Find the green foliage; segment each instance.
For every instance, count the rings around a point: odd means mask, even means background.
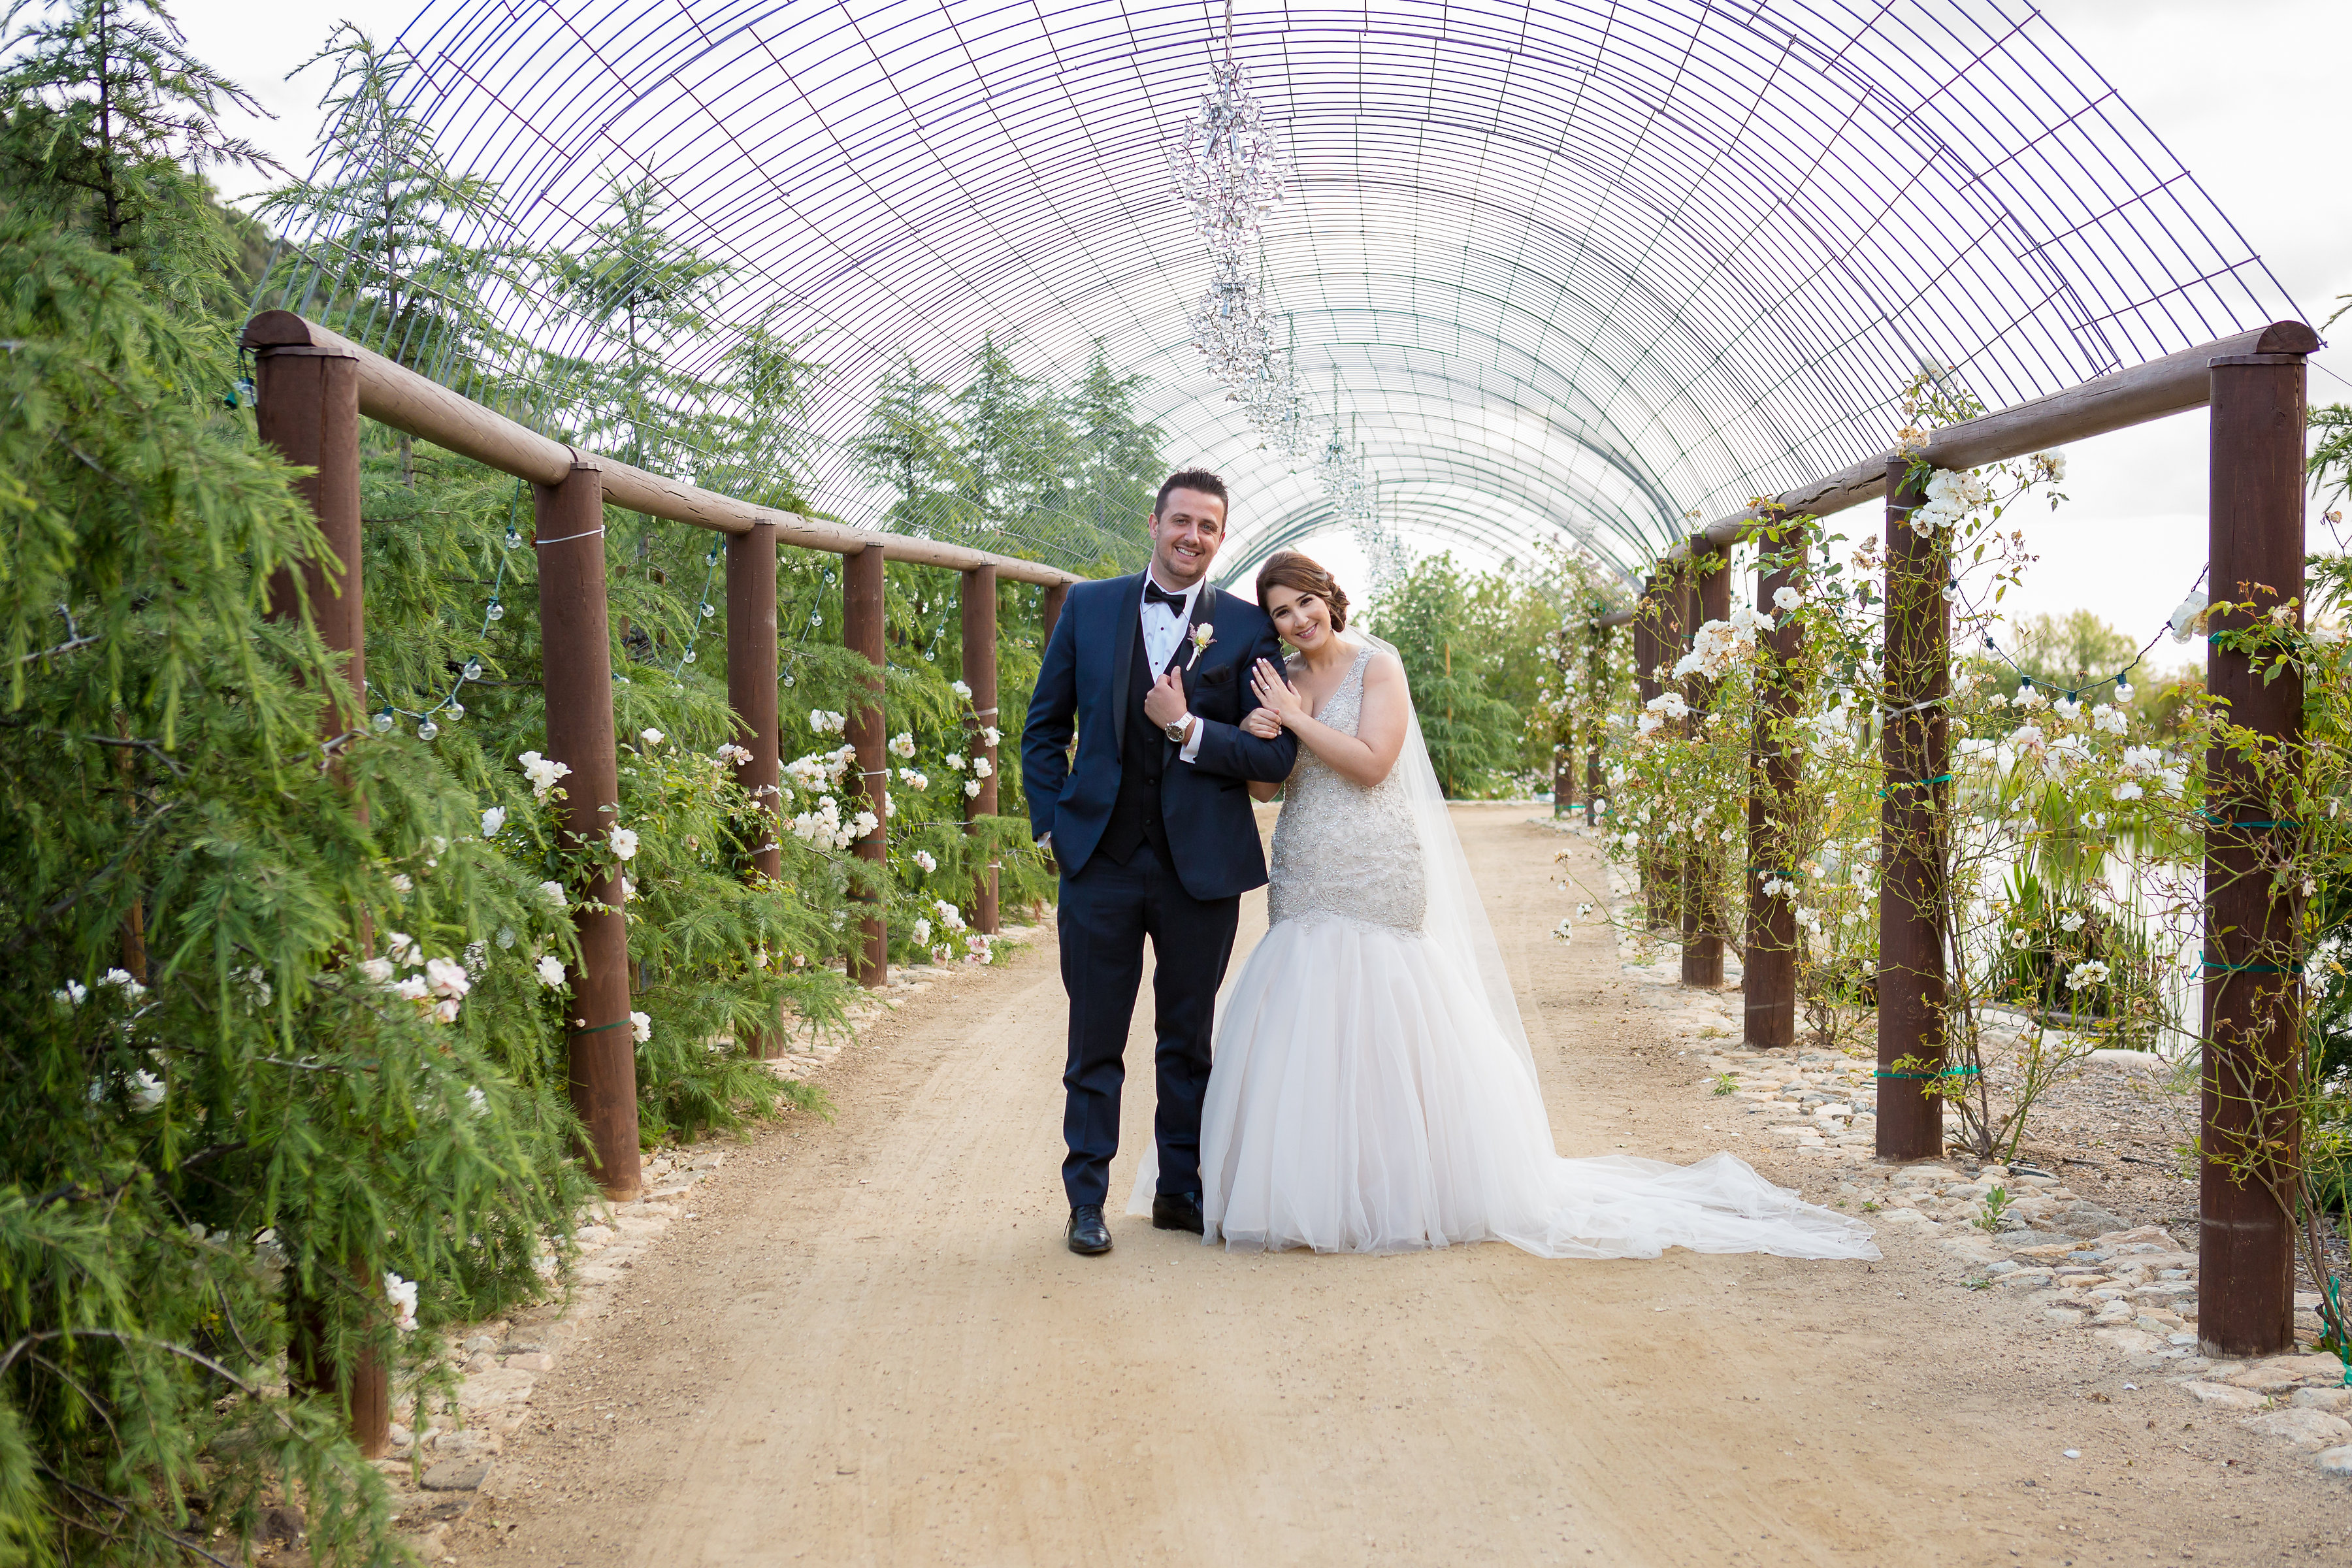
[[[1402,661],[1432,764],[1448,798],[1470,798],[1503,792],[1522,758],[1523,710],[1496,694],[1524,685],[1528,706],[1534,705],[1535,670],[1544,647],[1539,635],[1529,636],[1529,618],[1514,614],[1515,599],[1500,574],[1484,580],[1465,573],[1447,552],[1423,558],[1384,588],[1366,616],[1372,629],[1396,647]],[[1556,608],[1545,628],[1557,622]]]
[[[336,1365],[397,1348],[378,1283],[389,1272],[419,1281],[428,1327],[532,1288],[543,1237],[563,1231],[580,1184],[562,1152],[573,1127],[561,1095],[504,1070],[505,1026],[545,1003],[499,998],[498,977],[468,974],[458,935],[504,926],[561,950],[569,924],[530,897],[530,882],[467,831],[473,805],[444,767],[405,738],[320,742],[321,697],[341,678],[308,626],[263,619],[269,574],[319,548],[315,528],[246,430],[188,395],[202,337],[162,310],[137,265],[11,206],[0,209],[0,337],[11,341],[0,405],[0,638],[10,669],[0,741],[9,831],[0,835],[0,1023],[10,1139],[0,1171],[0,1532],[26,1562],[178,1560],[181,1531],[247,1529],[270,1490],[301,1489],[321,1555],[390,1563],[380,1482],[340,1436],[332,1405],[284,1393],[282,1360],[297,1318]],[[375,934],[406,927],[437,961],[440,995],[394,993],[390,970],[356,963]]]
[[[963,542],[997,552],[1050,559],[1078,572],[1105,575],[1139,569],[1150,554],[1145,529],[1164,468],[1158,429],[1137,419],[1133,403],[1143,378],[1117,374],[1097,341],[1086,373],[1076,386],[1060,393],[1022,372],[992,336],[971,356],[963,385],[952,393],[905,358],[887,375],[854,452],[865,475],[893,495],[884,524],[894,531]]]
[[[254,100],[187,53],[183,36],[157,0],[20,0],[5,13],[6,37],[0,57],[0,185],[20,216],[37,216],[131,261],[145,287],[194,324],[235,305],[227,282],[239,258],[236,246],[205,184],[206,168],[275,169],[267,153],[223,132],[219,117],[225,106],[256,110]]]

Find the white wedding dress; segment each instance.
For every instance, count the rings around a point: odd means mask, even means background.
[[[1339,776],[1302,743],[1273,840],[1268,931],[1221,998],[1201,1140],[1204,1240],[1235,1247],[1377,1253],[1497,1239],[1549,1258],[1651,1258],[1670,1247],[1813,1258],[1876,1258],[1867,1226],[1801,1201],[1727,1152],[1685,1167],[1628,1156],[1559,1157],[1515,1000],[1415,723],[1389,778],[1369,789]],[[1365,647],[1317,718],[1354,734],[1373,647]],[[1150,1214],[1157,1162],[1147,1153],[1129,1212]]]

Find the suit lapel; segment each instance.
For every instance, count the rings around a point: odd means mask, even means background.
[[[1140,574],[1118,581],[1122,592],[1112,596],[1113,654],[1110,710],[1113,716],[1114,754],[1123,754],[1124,737],[1134,649],[1139,639],[1141,580]]]
[[[1192,615],[1176,651],[1174,661],[1180,674],[1180,679],[1189,698],[1194,688],[1194,665],[1198,662],[1192,652],[1192,629],[1205,621],[1213,628],[1215,618],[1213,601],[1218,590],[1206,584],[1194,597]]]

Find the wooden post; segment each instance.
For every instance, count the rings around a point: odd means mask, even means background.
[[[1780,541],[1760,540],[1755,599],[1759,613],[1774,616],[1774,629],[1762,638],[1775,663],[1761,676],[1750,757],[1751,785],[1748,801],[1746,939],[1743,963],[1744,1041],[1750,1048],[1780,1049],[1795,1045],[1797,989],[1795,903],[1787,892],[1765,893],[1765,881],[1794,882],[1796,871],[1785,834],[1771,825],[1782,816],[1800,782],[1801,753],[1791,738],[1780,732],[1799,710],[1801,694],[1790,667],[1802,652],[1801,634],[1790,616],[1775,608],[1775,595],[1783,587],[1801,590],[1806,574],[1808,537],[1801,525],[1789,529]]]
[[[1564,818],[1571,813],[1574,804],[1576,774],[1575,736],[1570,698],[1572,661],[1571,627],[1565,623],[1553,632],[1555,676],[1558,681],[1561,714],[1553,726],[1554,742],[1551,755],[1551,794],[1555,818]]]
[[[321,721],[329,735],[356,725],[364,709],[364,597],[361,559],[359,365],[355,358],[340,351],[298,346],[262,349],[257,355],[257,423],[260,437],[289,462],[318,470],[295,483],[296,491],[311,507],[330,554],[302,563],[299,594],[292,571],[275,573],[268,587],[268,614],[278,620],[297,617],[305,594],[320,638],[330,649],[346,654],[350,704],[331,703]]]
[[[1597,826],[1597,805],[1602,786],[1601,739],[1603,732],[1596,723],[1593,732],[1586,737],[1586,792],[1584,801],[1584,818],[1587,827]],[[1608,641],[1613,629],[1595,619],[1589,631],[1587,679],[1597,689],[1606,679]]]
[[[1943,1100],[1930,1090],[1945,1065],[1946,958],[1941,919],[1943,901],[1940,808],[1949,796],[1948,715],[1943,702],[1949,687],[1948,605],[1944,595],[1949,571],[1947,541],[1940,531],[1923,538],[1909,526],[1912,510],[1926,500],[1924,483],[1912,483],[1906,460],[1892,459],[1887,469],[1884,763],[1879,910],[1880,957],[1877,980],[1878,1110],[1874,1149],[1881,1159],[1915,1160],[1939,1156],[1943,1149]]]
[[[887,878],[887,828],[884,799],[887,779],[887,725],[882,678],[885,660],[885,556],[880,545],[872,545],[844,558],[845,647],[870,661],[866,701],[855,705],[847,716],[847,739],[856,751],[864,807],[875,817],[876,827],[855,846],[857,858],[869,863],[877,878]],[[880,895],[868,894],[865,899],[873,911],[860,918],[861,943],[850,964],[851,978],[870,988],[887,984],[888,933]]]
[[[968,833],[984,817],[994,817],[999,804],[998,747],[989,742],[985,731],[1000,727],[997,671],[997,571],[992,565],[966,569],[961,575],[961,630],[963,679],[971,689],[972,712],[968,749],[971,759],[986,758],[991,767],[977,795],[967,796],[965,817]],[[999,865],[994,859],[975,878],[973,929],[992,936],[1000,930]]]
[[[2294,1194],[2300,1153],[2301,889],[2294,878],[2275,879],[2275,847],[2291,832],[2305,697],[2293,667],[2256,676],[2250,655],[2208,643],[2207,689],[2227,704],[2227,720],[2263,737],[2259,763],[2218,744],[2207,753],[2206,922],[2200,1209],[2200,1348],[2210,1356],[2258,1356],[2293,1351],[2294,1215],[2280,1195]],[[2209,591],[2215,603],[2252,604],[2252,612],[2215,612],[2208,632],[2235,631],[2265,621],[2273,606],[2292,605],[2299,625],[2303,588],[2306,370],[2302,353],[2252,353],[2211,360]]]
[[[1675,591],[1654,575],[1647,578],[1634,611],[1633,643],[1637,698],[1643,710],[1663,691],[1655,670],[1668,660],[1668,651],[1674,645],[1673,628],[1679,621]],[[1664,882],[1667,864],[1647,830],[1643,831],[1636,862],[1643,889],[1645,925],[1654,931],[1665,925],[1669,907]]]
[[[1040,656],[1050,642],[1066,602],[1069,585],[1065,583],[1058,583],[1044,588],[1042,596]]]
[[[745,879],[756,882],[779,879],[782,868],[777,608],[778,544],[776,526],[771,523],[726,538],[727,673],[730,705],[737,723],[734,742],[751,754],[734,764],[734,777],[751,797],[760,814],[745,831],[750,852]],[[769,1060],[780,1052],[782,1037],[780,1027],[758,1031],[747,1044],[753,1058]]]
[[[1713,851],[1700,847],[1696,838],[1686,847],[1681,868],[1681,984],[1718,989],[1724,983],[1725,966],[1717,892],[1707,873]],[[1677,646],[1685,652],[1693,646],[1697,629],[1706,622],[1726,619],[1729,613],[1729,566],[1727,557],[1695,549],[1685,566],[1682,580],[1683,624]],[[1684,697],[1692,710],[1685,721],[1687,734],[1700,735],[1718,683],[1695,673],[1685,678]]]
[[[561,841],[567,849],[604,849],[618,816],[618,784],[612,694],[603,492],[599,467],[582,461],[559,484],[533,486],[548,756],[571,769],[562,783]],[[580,956],[566,975],[572,999],[566,1022],[571,1102],[588,1136],[583,1154],[592,1175],[614,1201],[634,1201],[643,1186],[622,873],[615,865],[572,889]]]
[[[288,462],[317,470],[295,484],[296,492],[310,506],[328,552],[301,564],[299,587],[291,570],[276,573],[268,587],[268,612],[273,619],[296,619],[306,597],[313,622],[328,648],[346,656],[347,694],[331,694],[321,713],[321,731],[331,737],[360,724],[364,708],[364,622],[359,442],[359,364],[348,353],[302,346],[263,348],[257,354],[257,424],[259,437]],[[351,1436],[365,1458],[375,1459],[389,1453],[390,1395],[388,1368],[380,1357],[364,1353],[346,1370],[326,1354],[326,1317],[322,1303],[299,1299],[293,1302],[289,1374],[301,1386],[341,1398]],[[135,910],[122,938],[127,965],[137,978],[145,979],[142,911]],[[138,963],[129,964],[135,938]]]

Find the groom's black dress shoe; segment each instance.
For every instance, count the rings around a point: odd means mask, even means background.
[[[1069,1249],[1075,1253],[1086,1256],[1096,1256],[1107,1253],[1113,1247],[1100,1205],[1079,1205],[1073,1206],[1066,1234]]]
[[[1165,1230],[1180,1230],[1200,1235],[1204,1233],[1204,1221],[1198,1193],[1156,1194],[1153,1203],[1152,1219],[1155,1228]]]

